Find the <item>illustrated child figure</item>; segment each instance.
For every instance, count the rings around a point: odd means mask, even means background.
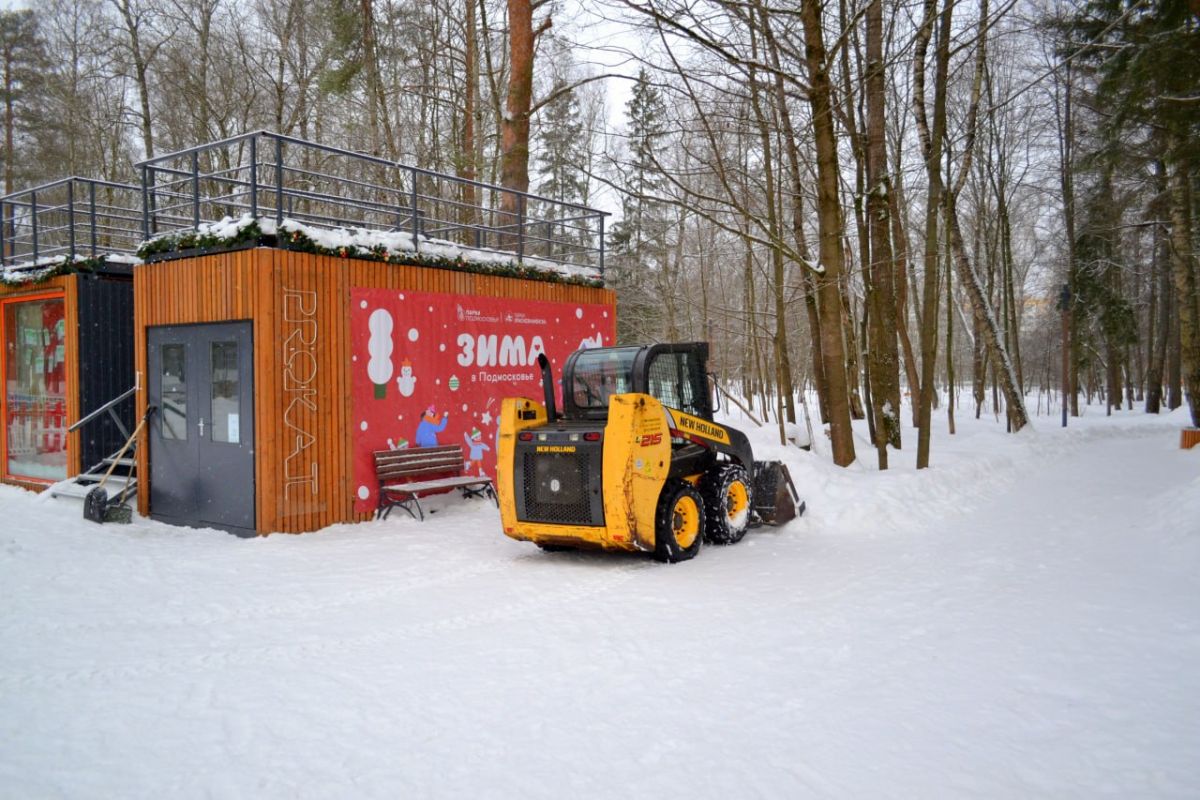
[[[482,441],[482,433],[477,427],[473,427],[470,434],[464,433],[464,439],[469,449],[467,463],[465,467],[465,472],[470,473],[473,469],[480,477],[485,476],[482,463],[484,451],[490,451],[490,447]]]
[[[438,446],[437,434],[444,430],[448,423],[449,411],[443,412],[440,422],[434,405],[430,405],[424,413],[415,433],[415,442],[417,447],[434,447]]]

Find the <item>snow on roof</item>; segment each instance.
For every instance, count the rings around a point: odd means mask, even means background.
[[[598,282],[602,279],[596,268],[578,266],[535,257],[516,258],[513,253],[485,248],[470,248],[448,240],[419,236],[415,240],[410,232],[393,230],[387,231],[358,228],[326,228],[304,224],[298,220],[286,218],[278,225],[274,219],[244,214],[238,218],[226,217],[217,222],[200,224],[199,228],[170,232],[143,242],[141,253],[149,246],[151,251],[168,252],[176,248],[172,243],[192,239],[233,242],[252,234],[255,225],[259,233],[309,245],[344,256],[376,257],[384,255],[399,259],[411,258],[461,263],[478,267],[482,273],[492,268],[517,268],[571,281]]]

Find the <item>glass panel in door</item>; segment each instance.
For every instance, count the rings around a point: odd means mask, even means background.
[[[184,440],[188,439],[188,411],[186,345],[177,343],[161,345],[161,406],[159,413],[161,421],[163,439]]]
[[[67,470],[66,432],[65,305],[62,298],[49,298],[4,304],[4,429],[7,458],[3,472],[12,477],[51,481],[65,479]]]
[[[211,342],[210,354],[212,437],[214,442],[241,443],[241,424],[238,358],[238,343],[234,341],[218,342]]]

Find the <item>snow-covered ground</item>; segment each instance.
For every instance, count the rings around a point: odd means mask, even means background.
[[[845,471],[794,448],[785,455],[810,508],[804,518],[675,566],[620,555],[548,553],[501,536],[493,507],[449,498],[423,525],[406,518],[254,540],[152,523],[96,526],[82,521],[79,506],[0,486],[0,798],[379,797],[623,798],[884,797],[1200,797],[1200,450],[1178,450],[1182,413],[1156,418],[1125,411],[1109,419],[1093,410],[1065,430],[1043,417],[1035,431],[1009,437],[994,419],[961,419],[955,438],[938,421],[933,470],[914,472],[915,433],[888,473],[857,465]],[[859,441],[860,460],[872,464],[874,454]]]

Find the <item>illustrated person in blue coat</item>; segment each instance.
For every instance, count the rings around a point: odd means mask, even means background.
[[[443,412],[439,422],[434,404],[430,405],[424,413],[415,433],[415,442],[417,447],[438,447],[437,434],[444,430],[448,423],[449,411]]]
[[[483,451],[490,451],[490,447],[482,441],[482,433],[477,427],[473,427],[472,431],[468,434],[464,432],[464,439],[469,449],[467,463],[465,467],[465,472],[469,473],[474,470],[480,476],[486,476],[483,467]]]

